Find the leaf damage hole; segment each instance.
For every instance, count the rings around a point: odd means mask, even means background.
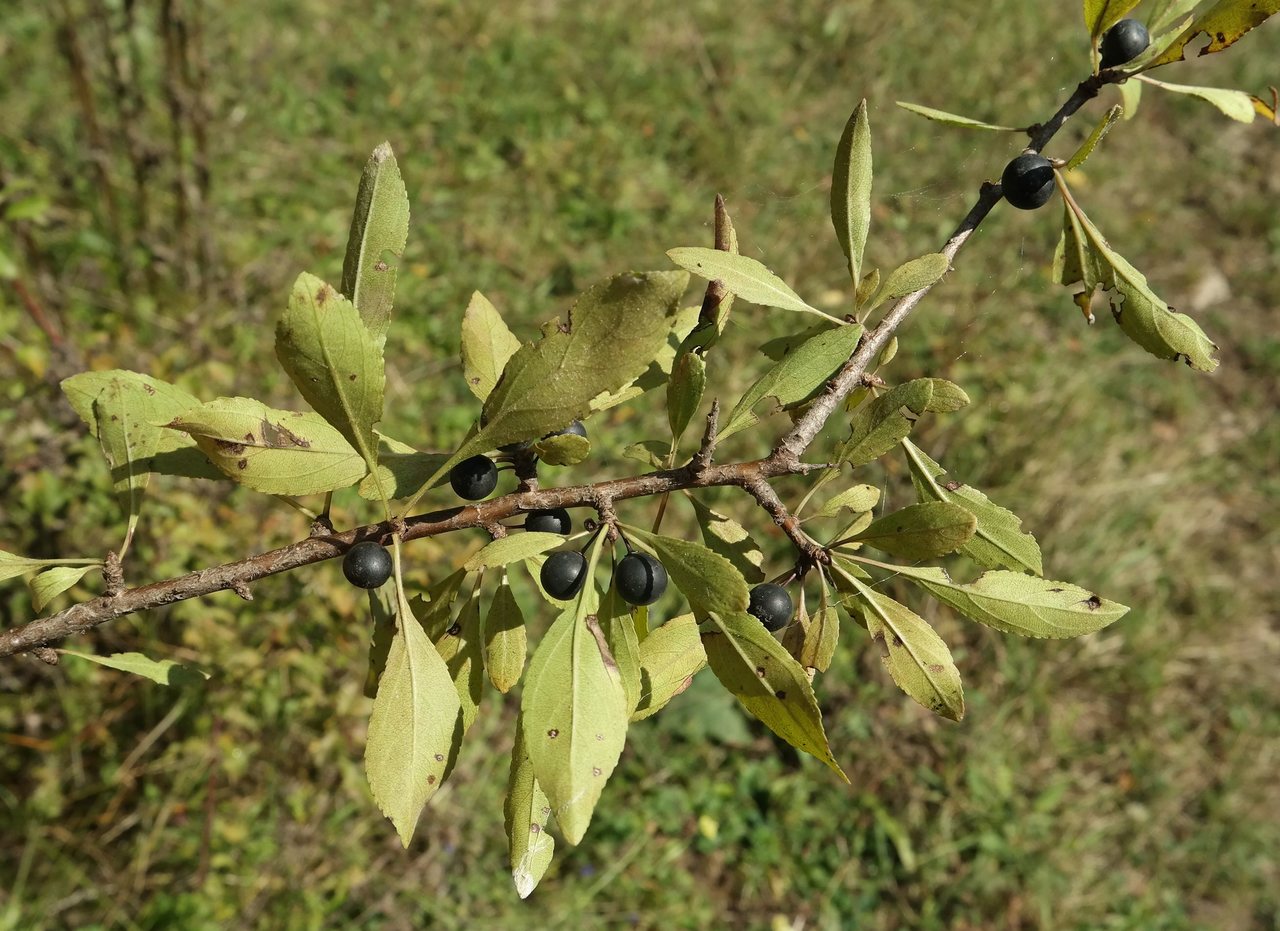
[[[548,730],[547,735],[549,738],[554,739],[558,736],[560,730],[553,728]]]
[[[785,700],[787,695],[786,690],[779,690],[775,692],[775,697],[780,700]]]
[[[602,775],[602,769],[599,767],[593,767],[592,772],[593,776],[598,777]]]
[[[756,669],[756,673],[759,678],[765,678],[766,674],[766,670],[764,666],[757,666]]]
[[[437,781],[437,777],[434,775],[427,775],[427,782],[429,785],[433,784]]]
[[[445,758],[443,753],[435,753],[435,760],[438,762],[443,762]]]

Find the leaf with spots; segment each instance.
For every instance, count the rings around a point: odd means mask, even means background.
[[[408,196],[395,158],[389,143],[383,142],[373,152],[362,173],[345,254],[341,289],[356,308],[379,348],[384,345],[393,305],[397,273],[396,261],[402,256],[407,242],[410,210]]]
[[[1152,67],[1183,60],[1187,46],[1199,35],[1207,35],[1211,40],[1199,51],[1199,55],[1213,54],[1228,48],[1246,34],[1280,11],[1280,0],[1219,0],[1203,12],[1172,42],[1164,53],[1154,63]]]
[[[588,583],[546,632],[532,657],[522,698],[523,727],[535,778],[545,792],[560,828],[570,844],[577,844],[584,835],[606,781],[615,767],[625,742],[629,711],[618,667],[609,650],[595,612],[599,599],[592,580],[605,537],[602,533],[591,548],[588,560]]]
[[[854,536],[853,540],[902,558],[914,561],[932,559],[960,549],[975,535],[978,520],[971,512],[956,504],[942,501],[931,501],[906,507],[878,519]]]
[[[818,610],[810,615],[802,599],[795,621],[784,629],[782,640],[782,645],[802,666],[811,671],[824,672],[829,668],[838,644],[840,628],[839,616],[835,606],[829,603],[827,588],[824,580],[821,600]]]
[[[473,724],[483,695],[484,683],[481,595],[482,573],[478,573],[467,599],[462,605],[454,622],[446,625],[449,616],[447,611],[432,613],[432,622],[426,628],[440,656],[444,661],[452,678],[460,700],[461,716],[461,732],[454,737],[454,756],[463,738]],[[454,759],[450,759],[449,770],[454,764]]]
[[[381,811],[393,822],[403,845],[408,847],[423,807],[439,787],[446,771],[460,719],[461,702],[449,669],[412,612],[400,584],[396,584],[398,629],[392,642],[373,705],[365,752],[366,772],[372,794]]]
[[[933,394],[933,379],[921,378],[896,386],[854,411],[851,420],[851,434],[837,449],[837,460],[855,467],[874,461],[892,449],[909,433],[920,416],[928,410]]]
[[[244,398],[218,398],[184,413],[165,426],[191,435],[199,448],[219,470],[242,485],[266,494],[303,495],[345,488],[358,482],[368,472],[365,460],[340,433],[319,415],[275,410],[256,400]]]
[[[823,727],[820,711],[805,670],[754,617],[743,612],[709,617],[702,635],[702,641],[710,667],[723,685],[736,697],[746,710],[788,743],[824,762],[843,779],[848,780],[831,753]]]
[[[937,568],[918,568],[895,566],[893,570],[926,589],[932,596],[970,618],[1002,632],[1037,638],[1069,638],[1095,632],[1121,618],[1129,609],[1072,584],[1033,577],[1017,572],[1002,570],[986,572],[972,583],[962,584],[954,582],[944,570]]]
[[[671,581],[685,596],[695,613],[699,615],[714,613],[726,615],[746,612],[749,601],[749,592],[742,574],[729,559],[700,544],[671,537],[656,535],[640,528],[628,525],[625,529],[632,541],[651,550],[667,570]]]
[[[503,570],[498,587],[483,622],[482,637],[484,645],[484,666],[491,682],[504,695],[518,682],[523,672],[527,649],[527,637],[523,613],[510,588],[507,572]]]
[[[857,592],[855,599],[873,639],[880,642],[883,650],[882,661],[896,684],[910,697],[928,710],[954,721],[962,720],[965,710],[962,683],[948,646],[928,623],[905,606],[856,580],[851,581]]]
[[[464,376],[469,390],[481,401],[485,401],[499,380],[508,361],[522,345],[508,327],[496,308],[477,290],[472,296],[462,320],[461,351]]]
[[[523,899],[530,895],[545,873],[552,859],[555,843],[546,826],[551,812],[550,802],[535,778],[524,734],[523,716],[517,718],[507,796],[504,805],[504,820],[509,842],[510,864],[513,880],[519,896]]]
[[[707,663],[706,654],[701,642],[696,621],[692,614],[685,614],[670,620],[653,630],[639,645],[639,696],[631,720],[636,721],[644,719],[656,713],[689,687],[693,678]]]

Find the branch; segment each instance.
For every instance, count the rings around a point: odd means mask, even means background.
[[[798,460],[845,397],[863,381],[868,369],[932,285],[902,297],[888,311],[792,429],[765,459],[714,467],[709,461],[715,438],[715,409],[708,419],[708,430],[699,453],[688,465],[638,476],[564,488],[531,489],[526,478],[518,491],[483,503],[367,525],[342,533],[322,533],[263,554],[91,600],[0,634],[0,657],[37,650],[50,643],[89,630],[112,619],[220,591],[246,592],[248,584],[262,578],[341,556],[356,542],[374,540],[387,545],[398,531],[405,542],[471,528],[485,528],[525,511],[558,508],[598,507],[599,503],[666,494],[681,490],[733,485],[747,490],[774,519],[806,558],[821,562],[820,549],[802,530],[766,481],[773,477],[807,473],[821,467]],[[1031,150],[1040,150],[1084,103],[1096,96],[1102,86],[1122,78],[1105,72],[1082,82],[1048,122],[1031,129]],[[984,181],[977,201],[940,251],[951,261],[1001,198],[1000,185]],[[728,216],[717,199],[717,246],[728,243]]]

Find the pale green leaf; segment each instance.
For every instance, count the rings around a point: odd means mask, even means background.
[[[134,652],[118,653],[104,656],[84,653],[66,649],[59,649],[59,655],[72,656],[87,660],[102,666],[144,677],[165,686],[180,686],[209,679],[210,675],[197,667],[178,663],[172,660],[154,660],[140,653]]]
[[[981,491],[952,479],[943,479],[946,470],[908,440],[904,440],[903,445],[908,457],[908,465],[921,502],[930,500],[953,503],[969,511],[978,520],[975,534],[960,551],[981,565],[990,568],[1004,567],[1032,572],[1039,576],[1043,571],[1041,553],[1035,538],[1021,529],[1021,520],[1011,512],[989,500]]]
[[[913,561],[931,559],[959,550],[973,537],[977,528],[977,519],[972,513],[959,505],[943,501],[932,501],[909,506],[880,518],[856,535],[854,540],[899,557]]]
[[[833,517],[846,510],[858,513],[871,511],[880,500],[880,491],[876,487],[865,484],[859,484],[841,492],[825,502],[814,515],[818,517]]]
[[[275,410],[251,398],[219,398],[184,413],[166,426],[189,433],[210,461],[233,480],[257,491],[274,494],[300,495],[346,488],[360,480],[367,472],[366,462],[347,440],[319,415]]]
[[[472,590],[460,609],[455,621],[438,633],[429,625],[424,625],[440,656],[445,662],[459,697],[461,712],[461,729],[454,737],[453,750],[446,773],[452,769],[461,740],[474,722],[483,694],[484,678],[484,647],[482,631],[481,586],[482,574],[476,577]],[[433,618],[447,618],[447,614],[433,613]]]
[[[371,620],[370,644],[367,670],[363,691],[364,696],[371,699],[376,697],[378,687],[396,631],[396,598],[394,586],[383,585],[368,591],[368,598]]]
[[[507,574],[504,570],[488,612],[485,616],[482,630],[484,646],[484,666],[491,682],[500,692],[506,693],[518,682],[523,672],[527,648],[527,637],[524,617],[519,605],[511,591]]]
[[[855,580],[853,584],[858,592],[857,599],[869,632],[874,640],[879,640],[883,650],[883,661],[895,683],[912,699],[934,713],[954,721],[961,721],[965,711],[963,691],[960,675],[947,645],[928,623],[904,605]]]
[[[68,590],[76,584],[91,570],[98,567],[92,566],[61,566],[44,570],[27,581],[32,594],[33,607],[38,614],[55,598]]]
[[[1190,13],[1202,0],[1151,0],[1148,8],[1144,8],[1148,19],[1147,26],[1153,36],[1171,27],[1181,18]]]
[[[828,381],[852,355],[863,332],[861,325],[853,324],[827,330],[814,336],[793,350],[752,385],[719,428],[719,439],[723,439],[760,422],[753,409],[768,397],[776,398],[780,407],[801,403],[808,399]]]
[[[432,487],[438,487],[448,482],[447,476],[439,474],[440,466],[450,458],[448,454],[420,452],[387,452],[385,447],[380,453],[378,468],[364,477],[358,488],[359,495],[366,500],[381,501],[383,492],[389,500],[406,498],[424,489],[425,483],[434,479]]]
[[[995,131],[1024,132],[1019,128],[989,123],[958,115],[917,104],[901,101],[896,101],[897,106],[908,111],[938,122],[959,127]]]
[[[49,561],[24,557],[5,551],[0,551],[0,582],[39,571],[50,563]]]
[[[1113,25],[1123,19],[1127,13],[1139,4],[1142,0],[1083,0],[1084,19],[1091,38],[1096,41]]]
[[[885,301],[899,298],[931,286],[941,279],[950,268],[949,260],[942,253],[933,253],[918,257],[900,265],[891,272],[867,305],[868,309],[876,307]]]
[[[735,520],[708,506],[693,495],[688,498],[694,506],[704,542],[709,549],[728,560],[749,585],[764,581],[764,555],[760,547],[745,528]]]
[[[412,612],[403,593],[397,586],[398,630],[392,642],[370,717],[365,754],[366,775],[376,804],[393,823],[404,847],[410,842],[423,807],[439,787],[447,769],[454,745],[455,731],[460,725],[460,699],[450,671]]]
[[[1257,113],[1253,104],[1254,99],[1251,95],[1242,91],[1229,89],[1168,83],[1144,76],[1142,82],[1159,87],[1170,92],[1196,97],[1209,102],[1230,118],[1245,123],[1252,123]]]
[[[684,595],[697,615],[716,613],[725,616],[745,613],[749,602],[749,591],[741,573],[730,560],[705,546],[676,538],[656,535],[639,528],[627,526],[626,531],[632,541],[650,549],[667,570],[671,581]]]
[[[702,645],[695,618],[692,614],[685,614],[670,620],[650,633],[639,645],[639,696],[631,720],[638,721],[655,714],[690,685],[694,675],[706,665],[706,655]]]
[[[836,150],[830,199],[831,217],[837,238],[847,258],[852,281],[856,283],[860,281],[863,255],[869,231],[872,182],[872,150],[866,100],[862,99],[847,122]]]
[[[637,630],[632,618],[633,609],[618,594],[613,583],[601,601],[598,620],[606,645],[616,664],[626,699],[626,706],[629,715],[633,712],[640,697],[641,678]]]
[[[575,465],[587,459],[592,449],[589,439],[575,434],[555,434],[535,441],[532,445],[532,449],[543,463],[554,466],[562,466]]]
[[[528,897],[540,881],[550,864],[554,852],[555,840],[547,830],[547,822],[551,813],[550,802],[535,778],[524,735],[523,716],[517,718],[507,796],[504,803],[504,820],[509,842],[510,865],[517,894],[523,899]]]
[[[399,169],[389,143],[385,142],[375,148],[362,173],[344,261],[341,289],[354,305],[380,348],[384,343],[393,305],[397,272],[395,263],[403,254],[407,240],[409,220],[409,200]]]
[[[477,290],[473,294],[463,317],[461,339],[461,352],[464,376],[469,389],[479,400],[485,401],[497,383],[508,360],[520,348],[521,343],[512,333],[495,307]]]
[[[151,407],[145,404],[146,392],[128,383],[116,380],[102,390],[93,403],[94,415],[97,421],[99,442],[111,467],[114,489],[127,521],[127,528],[122,551],[127,548],[133,537],[139,517],[142,497],[148,483],[149,473],[146,464],[155,454],[162,429],[144,419]]]
[[[1063,170],[1068,171],[1078,168],[1086,161],[1106,134],[1123,113],[1125,109],[1119,105],[1115,105],[1107,112],[1095,126],[1093,130],[1067,162]]]
[[[820,710],[805,671],[756,618],[744,613],[727,613],[709,618],[702,640],[708,663],[716,676],[750,713],[786,742],[824,762],[847,782],[847,778],[831,753],[823,727]]]
[[[839,639],[839,617],[835,607],[827,602],[826,591],[824,586],[823,599],[817,611],[810,615],[803,600],[794,622],[783,629],[782,646],[807,670],[824,672],[830,667]]]
[[[670,444],[664,441],[646,440],[624,446],[622,454],[625,458],[645,464],[657,469],[665,468],[665,459],[670,449]]]
[[[678,441],[700,406],[706,383],[706,363],[701,354],[694,352],[685,352],[680,354],[673,365],[667,391],[667,410],[668,422],[674,438]]]
[[[1122,119],[1129,122],[1136,116],[1142,95],[1142,82],[1132,79],[1116,85],[1122,99]]]
[[[630,383],[617,391],[604,393],[591,400],[591,411],[598,412],[613,407],[667,384],[676,358],[680,354],[689,350],[684,347],[684,343],[697,324],[700,309],[696,304],[679,309],[666,341],[646,370]]]
[[[759,262],[748,257],[713,249],[697,247],[683,247],[670,250],[666,253],[675,264],[706,279],[721,281],[727,289],[738,297],[758,305],[814,314],[826,317],[830,316],[807,304],[781,279]]]
[[[520,532],[492,541],[468,559],[464,567],[467,571],[473,571],[504,566],[553,549],[563,544],[566,538],[560,534],[545,532]]]

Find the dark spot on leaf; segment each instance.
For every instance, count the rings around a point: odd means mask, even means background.
[[[963,487],[963,482],[952,481],[945,483],[944,488],[950,491],[956,491]]]
[[[763,678],[766,676],[766,669],[762,666],[758,666],[756,669],[756,673],[758,677]]]
[[[439,762],[443,762],[445,758],[443,753],[436,753],[435,756],[435,760]]]
[[[150,395],[155,395],[156,391],[154,387],[148,384],[143,383],[143,390]]]
[[[264,419],[260,427],[264,444],[276,448],[284,448],[288,446],[307,448],[311,447],[311,441],[304,438],[283,426]]]
[[[242,458],[237,461],[237,465],[238,469],[242,470],[246,470],[248,463],[248,459]]]
[[[353,382],[357,381],[357,373],[351,373],[348,377],[349,381]]]
[[[244,444],[237,443],[223,440],[215,440],[215,445],[219,451],[231,455],[238,455],[244,452],[246,448]]]
[[[541,814],[545,817],[550,815],[551,811],[550,806],[544,806],[541,811]]]
[[[481,380],[479,377],[474,377],[468,380],[471,385],[476,385],[480,384]]]
[[[460,624],[455,623],[447,629],[446,634],[453,636],[459,636],[461,629]]]
[[[389,267],[386,262],[380,260],[375,264],[374,269],[380,272],[387,271]]]
[[[598,767],[593,767],[592,771],[593,775],[598,777],[602,775],[602,770]]]
[[[1060,593],[1064,590],[1061,588],[1052,588],[1048,590],[1051,593]]]
[[[945,667],[941,664],[929,664],[928,669],[936,674],[940,674],[945,671]]]
[[[118,415],[111,415],[110,420],[113,422],[117,422],[120,420],[119,419]]]
[[[330,296],[332,289],[326,284],[321,287],[316,293],[315,301],[318,305],[322,305],[326,303]]]
[[[890,642],[892,646],[897,647],[901,647],[903,644],[903,642],[899,636],[892,633]]]
[[[775,697],[780,700],[785,700],[787,694],[785,690],[779,690],[775,692]]]
[[[428,775],[427,780],[428,784],[433,784],[437,781],[437,777],[434,775]]]
[[[553,739],[557,737],[559,733],[558,729],[553,728],[548,730],[547,735],[549,738]]]
[[[1084,602],[1090,610],[1096,610],[1101,607],[1102,601],[1100,597],[1095,594],[1093,594]]]

